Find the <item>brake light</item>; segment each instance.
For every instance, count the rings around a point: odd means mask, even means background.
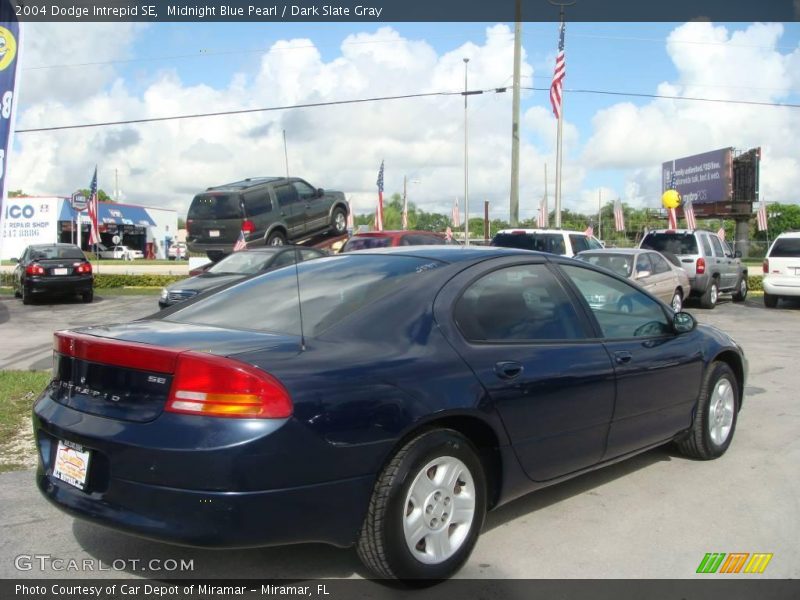
[[[697,259],[696,264],[696,274],[700,275],[705,273],[705,267],[706,267],[704,258],[701,257]]]
[[[241,230],[246,234],[251,234],[255,232],[256,228],[254,224],[251,220],[247,219],[242,222]]]
[[[190,233],[191,233],[193,222],[193,220],[191,219],[187,219],[186,224],[187,234]]]
[[[75,263],[75,272],[81,274],[92,273],[92,267],[90,263],[86,262],[84,263]]]
[[[769,261],[766,257],[763,262],[762,269],[764,274],[768,274],[769,272]]]
[[[29,264],[26,269],[26,274],[31,275],[45,275],[45,269],[41,266],[37,264]]]
[[[514,235],[521,235],[527,233],[523,230],[513,230],[511,233]]]
[[[279,381],[267,373],[242,362],[227,358],[189,351],[181,354],[178,358],[169,398],[165,410],[169,412],[198,415],[240,418],[286,418],[292,414],[293,406],[288,392]]]

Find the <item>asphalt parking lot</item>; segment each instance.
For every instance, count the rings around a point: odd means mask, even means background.
[[[775,554],[763,575],[732,575],[728,577],[796,578],[800,576],[797,541],[800,537],[800,408],[797,403],[797,359],[800,355],[800,304],[782,304],[778,310],[765,310],[760,297],[752,297],[743,305],[724,300],[713,312],[689,307],[699,321],[726,329],[744,347],[751,365],[744,403],[733,445],[723,458],[710,462],[690,461],[665,447],[525,497],[490,514],[474,554],[457,576],[467,578],[692,578],[706,552],[762,552]],[[119,534],[66,516],[39,497],[31,470],[0,475],[0,578],[167,577],[313,579],[331,577],[362,577],[368,575],[353,551],[312,544],[254,550],[212,551],[168,546]],[[49,368],[53,329],[132,319],[147,315],[156,308],[156,296],[101,298],[90,306],[79,303],[25,306],[10,297],[0,298],[0,368]],[[31,562],[17,559],[20,555],[91,562],[95,571],[42,569],[35,560],[30,570],[18,570]],[[157,570],[169,559],[194,561],[192,571]]]

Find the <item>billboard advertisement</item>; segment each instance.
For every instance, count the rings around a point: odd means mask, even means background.
[[[669,189],[674,175],[674,185],[684,201],[690,200],[695,208],[706,203],[729,203],[732,199],[732,167],[733,151],[731,147],[708,152],[663,163],[662,168],[662,192]]]
[[[8,169],[8,158],[10,149],[13,142],[13,118],[16,105],[15,88],[20,49],[19,35],[20,31],[13,7],[8,0],[0,0],[0,224],[2,224],[6,211],[6,176]]]
[[[19,197],[8,199],[2,210],[2,227],[0,231],[0,246],[2,253],[0,257],[5,260],[12,258],[19,258],[28,245],[33,244],[56,243],[58,234],[57,223],[61,199],[56,197],[48,198]]]

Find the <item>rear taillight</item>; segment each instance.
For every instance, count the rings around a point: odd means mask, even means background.
[[[762,265],[762,269],[764,274],[768,274],[769,272],[769,259],[765,258]]]
[[[266,372],[239,361],[202,353],[186,352],[179,355],[166,408],[167,412],[222,417],[247,418],[286,418],[292,414],[292,402],[286,389],[274,378]]]
[[[251,220],[247,219],[242,222],[241,230],[246,234],[250,234],[254,233],[256,229],[255,224]]]
[[[26,267],[26,274],[31,275],[45,275],[45,269],[41,266],[37,264],[31,264]]]
[[[700,275],[705,273],[705,267],[706,267],[704,258],[701,257],[697,259],[696,264],[696,274]]]
[[[90,263],[86,262],[87,263],[75,263],[75,270],[74,268],[75,273],[84,274],[92,273],[92,267]]]
[[[187,233],[188,234],[192,232],[193,220],[191,219],[187,219],[186,223],[186,227]]]

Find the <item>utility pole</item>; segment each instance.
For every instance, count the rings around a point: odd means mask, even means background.
[[[463,60],[465,66],[464,73],[464,163],[464,185],[465,207],[465,238],[464,245],[469,247],[469,207],[468,184],[468,93],[468,63],[470,59],[465,57]]]
[[[118,169],[115,168],[115,188],[114,197],[116,202],[119,202],[119,190],[118,173]]]
[[[545,227],[549,227],[549,206],[548,191],[547,168],[547,162],[544,165],[544,193],[543,204],[542,209],[544,213],[544,219]]]
[[[487,246],[488,244],[490,233],[489,208],[489,201],[484,201],[484,241]]]
[[[517,227],[519,219],[519,145],[520,141],[519,128],[520,100],[521,41],[522,35],[521,12],[521,0],[516,0],[515,7],[515,27],[514,50],[513,81],[512,116],[512,144],[510,198],[510,226]]]
[[[602,203],[601,196],[602,190],[598,188],[598,236],[597,234],[598,239],[602,239],[602,217],[601,213],[602,209]]]
[[[286,132],[284,128],[283,131],[283,142],[285,158],[285,167],[287,180],[289,178],[289,174],[288,153],[286,137]]]

